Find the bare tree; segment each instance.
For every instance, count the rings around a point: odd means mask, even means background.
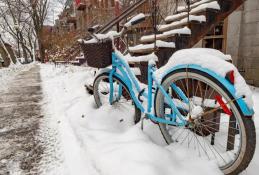
[[[36,32],[37,42],[38,46],[41,60],[41,62],[44,62],[45,56],[45,50],[43,42],[43,34],[44,22],[47,16],[49,5],[49,1],[47,0],[28,0],[28,6],[28,11],[33,22],[34,28],[35,34]],[[23,4],[26,6],[27,4]]]
[[[24,2],[21,0],[0,0],[1,4],[0,9],[0,18],[1,24],[0,22],[0,27],[3,31],[7,32],[17,41],[17,45],[18,57],[24,57],[27,62],[27,58],[29,57],[33,58],[33,49],[35,41],[35,33],[33,29],[32,22],[32,21],[29,14],[26,9],[23,5]]]
[[[50,3],[53,10],[57,4],[64,4],[64,0],[0,0],[0,28],[5,31],[11,34],[17,41],[17,45],[18,55],[21,56],[21,52],[23,53],[23,57],[27,58],[29,53],[31,58],[33,58],[36,44],[40,54],[41,61],[43,62],[45,58],[45,54],[44,37],[43,35],[44,31],[44,25],[51,13],[50,8]],[[53,18],[50,20],[54,20],[54,16]]]

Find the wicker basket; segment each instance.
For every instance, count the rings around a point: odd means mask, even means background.
[[[113,49],[112,44],[112,40],[110,39],[104,39],[97,42],[96,43],[84,42],[80,43],[82,51],[83,51],[84,55],[84,56],[87,61],[88,66],[96,68],[104,68],[112,64],[112,53]]]

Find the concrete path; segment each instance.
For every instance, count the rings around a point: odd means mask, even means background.
[[[37,165],[41,159],[41,156],[43,152],[43,148],[40,143],[36,136],[39,126],[40,121],[42,117],[40,103],[42,99],[40,72],[40,67],[35,65],[30,70],[22,72],[15,77],[13,81],[9,83],[8,89],[0,92],[0,175],[13,174],[19,172],[22,174],[37,174]]]

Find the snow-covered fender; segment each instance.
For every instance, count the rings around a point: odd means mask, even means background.
[[[163,74],[161,78],[162,82],[166,77],[169,74],[180,69],[192,69],[200,71],[206,73],[220,82],[228,91],[233,97],[234,99],[238,99],[236,101],[238,105],[239,109],[243,114],[244,116],[248,117],[252,117],[254,114],[254,110],[249,108],[243,98],[240,98],[236,96],[236,90],[234,86],[224,77],[223,77],[211,70],[206,68],[204,68],[199,65],[194,64],[190,64],[186,65],[179,65],[172,68],[168,70]]]

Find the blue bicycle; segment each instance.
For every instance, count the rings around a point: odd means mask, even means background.
[[[237,97],[233,80],[233,74],[228,77],[223,77],[210,70],[195,64],[181,65],[169,69],[160,80],[154,75],[157,70],[155,61],[149,61],[148,68],[148,85],[141,85],[121,53],[112,52],[112,67],[102,69],[96,77],[93,84],[94,98],[98,107],[108,104],[125,112],[126,117],[131,119],[132,124],[136,124],[143,118],[147,118],[159,125],[162,134],[166,142],[176,147],[181,147],[189,149],[198,156],[207,158],[216,162],[224,174],[237,174],[245,169],[250,162],[254,154],[256,141],[255,130],[253,119],[254,112],[246,104],[243,97]],[[138,21],[131,21],[132,24]]]

